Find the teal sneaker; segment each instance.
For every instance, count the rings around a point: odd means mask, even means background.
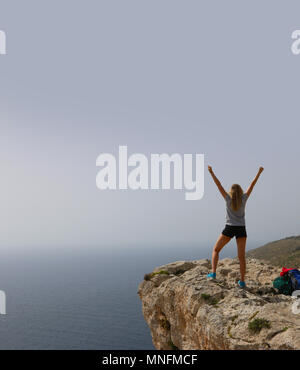
[[[240,288],[245,288],[246,286],[245,282],[244,281],[240,281],[239,279],[238,284]]]
[[[209,279],[216,279],[216,273],[212,273],[214,272],[208,274],[205,276]]]

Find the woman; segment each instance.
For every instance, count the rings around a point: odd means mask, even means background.
[[[209,171],[220,192],[226,201],[226,224],[214,247],[212,255],[212,273],[207,274],[207,278],[216,279],[216,271],[219,257],[219,253],[224,246],[235,236],[237,245],[239,262],[240,262],[240,279],[237,284],[242,288],[246,287],[245,280],[246,265],[245,254],[246,242],[247,236],[245,222],[245,208],[246,202],[250,195],[258,179],[264,168],[260,167],[258,172],[245,194],[239,184],[233,184],[228,194],[224,189],[214,173],[211,166],[207,166]]]

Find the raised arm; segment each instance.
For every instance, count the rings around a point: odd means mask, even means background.
[[[257,174],[252,182],[246,192],[247,196],[248,197],[249,197],[259,177],[262,172],[263,172],[264,168],[262,167],[260,167]]]
[[[215,175],[213,171],[211,166],[208,166],[208,170],[210,173],[214,181],[223,197],[226,198],[227,193],[224,189],[217,177]]]

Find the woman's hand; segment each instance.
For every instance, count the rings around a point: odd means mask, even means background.
[[[220,192],[224,198],[225,199],[227,195],[227,194],[220,182],[214,173],[211,166],[208,166],[208,170],[210,173],[212,177]]]
[[[259,168],[258,172],[256,176],[250,185],[246,192],[247,196],[249,197],[259,177],[262,172],[263,172],[264,168],[262,166],[260,167]]]

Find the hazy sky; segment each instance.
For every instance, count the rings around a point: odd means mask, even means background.
[[[95,246],[99,248],[139,248],[143,249],[213,244],[225,225],[225,203],[207,172],[205,178],[205,195],[200,201],[185,201],[184,190],[156,191],[101,191],[96,188],[96,157],[103,152],[117,154],[118,145],[127,145],[129,153],[205,153],[205,167],[210,163],[226,189],[235,181],[246,189],[261,164],[266,168],[247,203],[246,216],[249,243],[262,243],[300,233],[299,109],[300,57],[291,53],[291,33],[300,27],[300,1],[232,1],[122,0],[0,1],[0,27],[7,35],[7,56],[0,56],[0,154],[1,176],[0,210],[1,214],[0,248],[32,248]]]

